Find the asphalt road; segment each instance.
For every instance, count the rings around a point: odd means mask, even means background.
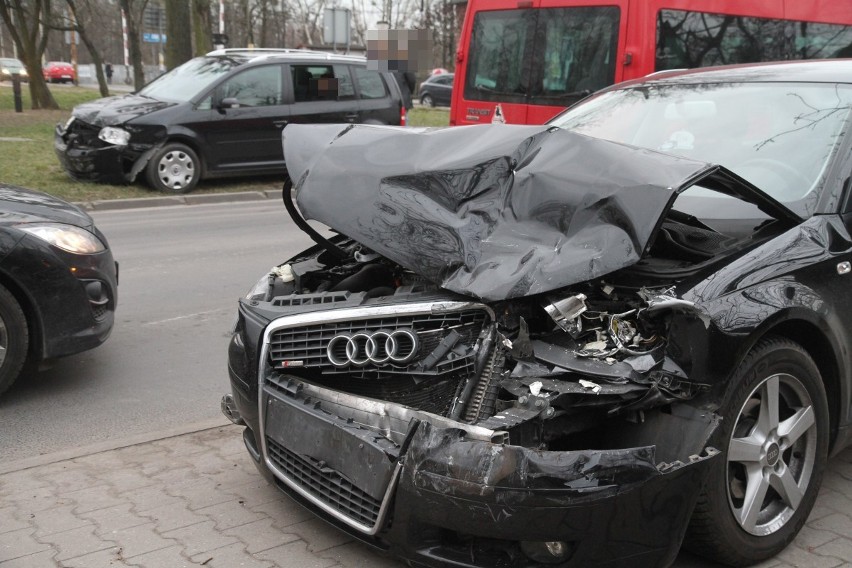
[[[119,302],[113,334],[104,345],[85,353],[58,360],[52,368],[21,380],[0,399],[0,463],[176,428],[223,418],[219,409],[220,396],[229,390],[226,367],[226,347],[236,311],[236,299],[247,291],[267,269],[309,245],[311,241],[292,224],[280,201],[272,199],[260,202],[183,206],[92,212],[95,221],[107,237],[120,266]]]

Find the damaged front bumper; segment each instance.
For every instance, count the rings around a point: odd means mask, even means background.
[[[77,120],[70,129],[60,124],[55,127],[54,140],[54,150],[63,168],[70,177],[80,181],[122,184],[132,183],[147,164],[151,156],[163,144],[146,144],[134,143],[123,146],[110,144],[100,141],[97,137],[98,128],[80,124]]]
[[[362,540],[410,560],[432,566],[530,566],[542,562],[573,566],[605,565],[664,566],[674,559],[711,459],[719,452],[705,446],[717,425],[717,417],[685,405],[675,405],[671,413],[653,413],[627,442],[639,442],[653,438],[684,448],[684,458],[660,463],[655,445],[640,445],[596,450],[542,451],[510,444],[508,433],[465,423],[393,403],[364,398],[324,388],[282,373],[267,377],[260,386],[258,423],[250,423],[244,440],[261,471],[302,504]]]

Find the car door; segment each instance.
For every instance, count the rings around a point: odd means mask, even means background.
[[[364,66],[352,64],[351,69],[355,79],[355,84],[361,112],[361,122],[377,124],[400,124],[400,103],[395,101],[391,96],[388,86],[385,82],[385,77],[395,80],[387,73],[383,74],[377,71],[368,69]]]
[[[205,161],[210,172],[223,172],[245,170],[275,170],[283,167],[283,154],[281,142],[281,131],[289,119],[289,107],[285,103],[284,65],[270,64],[250,68],[231,75],[216,87],[208,103],[214,109],[208,123],[195,125],[206,144]]]
[[[449,74],[442,74],[434,79],[434,85],[432,90],[435,103],[442,106],[450,106],[453,80],[453,75]]]
[[[290,115],[290,123],[351,123],[360,122],[360,114],[350,74],[347,65],[324,63],[290,63],[289,68],[289,78],[292,84],[293,98]]]

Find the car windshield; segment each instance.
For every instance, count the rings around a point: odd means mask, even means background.
[[[23,68],[23,64],[19,60],[15,59],[0,59],[0,66],[7,68],[12,71],[19,71]]]
[[[852,107],[852,87],[846,85],[790,83],[648,84],[604,93],[552,119],[551,124],[595,137],[678,155],[725,166],[804,217],[813,214],[828,164],[837,149]]]
[[[203,91],[216,80],[234,68],[244,63],[246,59],[230,57],[200,57],[191,60],[159,77],[141,89],[138,94],[159,100],[173,102],[184,102],[192,99]]]

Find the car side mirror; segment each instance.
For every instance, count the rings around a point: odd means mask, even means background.
[[[241,104],[237,98],[233,97],[229,97],[221,100],[217,106],[218,109],[222,111],[229,109],[240,108]]]

